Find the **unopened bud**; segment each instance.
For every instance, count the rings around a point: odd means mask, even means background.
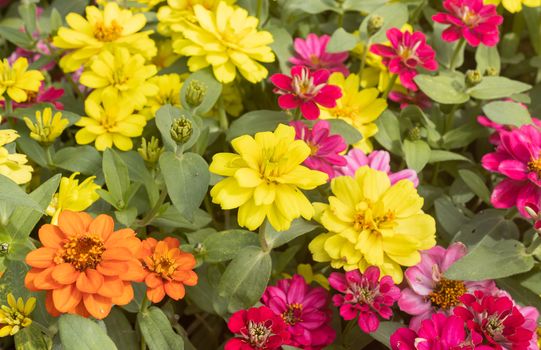
[[[488,67],[485,71],[485,75],[488,76],[497,76],[499,75],[499,71],[496,68],[492,67]]]
[[[407,138],[412,141],[420,140],[421,138],[421,129],[417,126],[414,127],[408,130]]]
[[[477,70],[468,70],[466,73],[466,85],[470,87],[478,84],[482,81],[483,77],[481,73]]]
[[[378,15],[374,15],[372,16],[371,16],[368,22],[367,29],[368,35],[371,37],[381,29],[384,23],[384,18]]]
[[[173,140],[179,144],[183,144],[187,142],[190,138],[193,132],[192,123],[187,118],[182,117],[174,120],[170,130],[170,134]]]
[[[203,102],[206,92],[207,88],[206,88],[205,84],[197,80],[192,80],[189,84],[186,91],[186,102],[193,108],[197,107]]]
[[[7,255],[9,252],[9,243],[5,242],[1,242],[3,243],[0,243],[0,256]]]
[[[158,161],[160,156],[163,152],[164,148],[159,146],[159,141],[156,137],[152,136],[149,142],[143,136],[141,147],[137,150],[145,162],[149,167],[153,167],[156,162]]]
[[[205,249],[202,243],[199,242],[194,245],[194,253],[198,254],[202,254],[203,253]]]

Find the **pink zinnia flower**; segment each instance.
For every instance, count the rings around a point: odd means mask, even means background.
[[[462,281],[446,279],[443,275],[452,264],[464,256],[468,249],[461,243],[457,242],[452,244],[446,249],[440,246],[421,252],[421,260],[419,264],[408,268],[405,273],[405,277],[408,284],[408,288],[403,289],[398,304],[401,310],[413,316],[409,325],[414,331],[420,327],[422,320],[429,318],[432,314],[439,313],[452,314],[453,308],[459,305],[461,295],[478,290],[489,291],[495,290],[495,284],[492,280],[478,281]]]
[[[391,335],[390,340],[392,350],[443,350],[474,349],[467,340],[464,321],[460,318],[455,316],[447,316],[443,314],[435,314],[429,319],[423,320],[418,332],[408,328],[400,328]]]
[[[319,105],[328,108],[334,108],[336,105],[336,100],[342,96],[342,92],[339,86],[326,84],[329,78],[329,71],[322,69],[313,72],[307,67],[298,65],[291,68],[291,77],[284,74],[274,74],[270,79],[275,86],[274,93],[281,95],[278,99],[278,103],[281,108],[286,110],[300,108],[301,113],[306,119],[313,120],[318,118],[320,114]]]
[[[312,150],[311,155],[304,161],[304,165],[311,169],[326,172],[331,180],[335,175],[333,166],[342,166],[346,164],[346,159],[339,154],[348,147],[344,140],[340,135],[330,135],[330,124],[326,121],[320,120],[314,124],[311,130],[307,125],[301,121],[294,121],[289,124],[295,128],[296,138],[305,141]]]
[[[409,90],[405,93],[395,90],[390,92],[388,96],[390,100],[400,104],[400,108],[403,109],[410,105],[415,105],[424,110],[429,109],[432,105],[432,103],[428,96],[421,91],[415,91]]]
[[[530,344],[534,334],[530,323],[515,305],[513,300],[507,296],[487,295],[480,291],[477,291],[473,294],[466,294],[460,298],[464,306],[457,306],[454,310],[454,314],[464,320],[468,329],[471,333],[471,338],[477,349],[493,349],[526,350],[530,349]]]
[[[225,345],[224,350],[267,350],[280,349],[282,345],[286,343],[289,338],[289,334],[286,330],[286,325],[280,316],[275,315],[273,311],[265,306],[255,308],[251,308],[247,310],[240,310],[234,313],[229,320],[228,325],[229,330],[237,336],[229,340]]]
[[[392,28],[387,31],[386,35],[390,42],[391,46],[380,44],[373,44],[370,48],[371,52],[382,57],[382,63],[387,66],[390,72],[399,76],[401,84],[411,90],[416,91],[419,89],[412,79],[417,75],[418,66],[433,71],[437,69],[438,65],[435,59],[435,53],[431,46],[426,43],[426,38],[424,34],[420,32],[416,32],[410,33],[408,30],[403,32],[396,28]]]
[[[318,350],[330,344],[334,341],[336,335],[334,330],[329,325],[332,313],[328,306],[329,302],[329,294],[323,287],[312,287],[307,284],[302,276],[298,275],[294,275],[291,279],[285,279],[279,280],[275,286],[268,286],[262,297],[262,303],[270,308],[275,314],[280,315],[287,325],[287,330],[290,334],[290,339],[285,344],[308,350]]]
[[[379,267],[371,266],[362,274],[357,270],[348,271],[344,274],[335,272],[330,274],[329,281],[331,287],[342,293],[333,296],[334,305],[340,308],[340,314],[344,320],[350,320],[355,319],[358,315],[358,325],[366,333],[374,332],[378,329],[380,321],[378,315],[385,319],[390,319],[393,313],[391,308],[400,296],[400,289],[396,286],[390,276],[383,276],[379,281],[380,273]]]
[[[303,65],[309,67],[311,70],[326,69],[331,72],[340,72],[346,76],[349,74],[348,68],[344,64],[343,62],[348,59],[348,52],[329,53],[325,50],[330,39],[330,35],[323,35],[319,38],[316,34],[310,33],[305,39],[297,38],[294,41],[294,47],[296,56],[289,59],[290,62],[295,65]]]
[[[482,159],[482,164],[485,169],[506,176],[506,178],[497,184],[493,190],[491,197],[491,203],[497,208],[510,208],[515,206],[524,217],[530,217],[524,207],[528,206],[535,211],[539,211],[539,201],[541,197],[541,132],[538,126],[532,125],[524,125],[519,128],[499,131],[499,143],[495,152],[486,154]]]
[[[476,47],[480,44],[488,46],[495,46],[499,41],[499,30],[498,26],[503,23],[503,17],[497,14],[496,5],[484,5],[482,0],[445,0],[442,5],[449,13],[438,13],[432,17],[433,21],[444,24],[451,25],[442,32],[442,39],[448,42],[452,42],[464,38],[471,46]]]
[[[345,157],[347,162],[345,166],[335,168],[336,175],[350,176],[354,176],[357,169],[363,166],[368,166],[373,169],[385,172],[387,173],[392,184],[393,184],[403,179],[407,179],[413,182],[414,186],[417,187],[419,182],[418,180],[417,173],[411,169],[406,169],[393,173],[390,167],[390,154],[386,151],[373,151],[368,156],[358,149],[351,149]]]

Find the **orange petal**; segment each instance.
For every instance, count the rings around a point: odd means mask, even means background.
[[[52,276],[52,273],[55,267],[56,266],[53,266],[43,270],[38,274],[36,275],[34,280],[33,281],[34,286],[39,289],[42,290],[47,290],[54,289],[62,287],[62,285],[55,281]]]
[[[89,214],[82,212],[74,212],[67,210],[60,213],[58,220],[58,227],[63,231],[65,235],[70,236],[86,233],[87,232],[87,228],[92,220],[92,218]]]
[[[33,268],[32,269],[28,271],[25,277],[24,283],[26,288],[30,290],[31,291],[38,291],[41,289],[39,289],[34,285],[34,281],[37,275],[43,271],[43,269],[39,269]]]
[[[180,248],[180,243],[178,239],[171,237],[167,237],[162,240],[166,243],[169,248],[169,249],[176,248]]]
[[[82,292],[87,293],[97,293],[103,284],[105,278],[100,273],[93,269],[88,269],[79,274],[76,284],[77,289]]]
[[[55,308],[61,312],[67,312],[75,308],[77,304],[81,301],[82,293],[77,290],[74,285],[67,285],[57,289],[52,290],[52,295]]]
[[[82,299],[72,311],[71,313],[74,313],[86,318],[87,318],[91,315],[90,314],[86,308],[83,300]]]
[[[57,317],[61,315],[61,312],[59,311],[55,308],[52,295],[53,295],[52,291],[47,291],[46,296],[45,304],[47,312],[50,314],[54,317]]]
[[[194,271],[190,271],[189,274],[189,278],[185,279],[182,281],[184,285],[193,286],[195,286],[198,282],[198,276]]]
[[[160,302],[165,296],[165,291],[163,285],[161,285],[155,288],[148,288],[146,293],[147,297],[151,302],[156,303]]]
[[[106,248],[107,247],[122,246],[125,241],[131,239],[135,237],[135,233],[132,229],[126,228],[127,229],[123,229],[115,231],[110,235],[105,243]]]
[[[54,225],[49,224],[45,224],[40,228],[38,232],[39,238],[43,246],[51,248],[58,249],[62,247],[63,242],[66,238],[64,234],[60,229],[60,228]]]
[[[25,260],[27,264],[33,267],[42,268],[46,268],[54,264],[53,260],[56,254],[56,249],[43,247],[32,251],[28,253]]]
[[[151,273],[147,275],[145,279],[145,284],[150,288],[155,288],[160,285],[163,284],[163,281],[161,277],[155,273]]]
[[[97,267],[97,271],[106,276],[119,276],[124,274],[128,272],[129,268],[128,264],[123,261],[109,260],[100,262]]]
[[[106,249],[103,253],[101,257],[102,261],[107,260],[123,261],[131,259],[133,256],[131,252],[127,248],[121,247],[111,247]]]
[[[164,285],[165,292],[166,292],[168,296],[175,300],[179,300],[185,296],[185,289],[182,283],[181,283],[174,281],[166,281]]]
[[[112,302],[117,305],[124,305],[129,304],[132,300],[134,296],[133,287],[132,289],[131,283],[127,282],[123,282],[123,292],[120,296],[112,298]]]
[[[122,281],[117,278],[109,278],[105,277],[104,281],[101,287],[98,291],[97,293],[102,296],[111,298],[115,297],[119,297],[123,294],[124,290],[124,285],[123,281]]]
[[[196,260],[192,254],[184,253],[183,253],[175,259],[175,261],[178,265],[182,266],[182,268],[186,270],[194,268],[196,264]]]
[[[83,300],[85,306],[87,310],[94,318],[98,319],[102,319],[106,317],[109,313],[112,307],[112,302],[110,298],[104,297],[97,294],[84,294]]]
[[[80,272],[75,269],[71,264],[67,263],[63,263],[55,266],[52,272],[52,276],[55,281],[63,285],[72,284],[76,281],[80,273]]]
[[[100,235],[105,242],[114,230],[114,222],[110,215],[101,214],[94,219],[89,226],[88,232]]]
[[[136,259],[132,259],[131,261],[125,262],[127,263],[129,267],[127,273],[124,274],[120,276],[121,279],[125,281],[131,281],[142,282],[147,274],[140,261]]]

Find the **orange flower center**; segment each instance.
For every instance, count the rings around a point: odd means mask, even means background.
[[[303,305],[298,303],[295,303],[288,305],[288,308],[281,316],[285,323],[289,325],[294,325],[299,322],[303,322],[302,321],[301,315],[302,316]]]
[[[99,22],[95,24],[94,31],[93,33],[95,38],[103,42],[111,42],[121,37],[121,32],[122,34],[123,27],[118,24],[116,20],[112,20],[109,26],[106,26],[103,22]]]
[[[362,202],[357,205],[358,210],[353,218],[353,228],[357,231],[369,230],[374,231],[378,231],[381,229],[393,227],[394,225],[395,214],[389,210],[384,216],[374,216],[374,215],[371,203],[366,202]]]
[[[532,158],[530,162],[528,162],[528,169],[533,172],[537,173],[538,176],[541,176],[541,157],[536,159]]]
[[[451,280],[442,278],[438,283],[434,289],[428,296],[433,306],[446,310],[459,304],[460,302],[459,298],[467,292],[464,282],[455,280]]]
[[[308,142],[307,143],[311,151],[310,155],[312,156],[317,155],[319,149],[319,145]]]
[[[86,236],[70,238],[68,242],[64,244],[63,249],[64,247],[63,253],[61,257],[63,261],[71,264],[76,270],[83,271],[90,268],[94,269],[101,262],[102,254],[106,249],[103,242],[99,236],[95,235],[88,235]]]
[[[151,263],[146,265],[149,270],[158,274],[163,278],[167,279],[171,279],[173,274],[176,270],[178,266],[175,261],[176,260],[167,256],[156,256],[151,257]]]

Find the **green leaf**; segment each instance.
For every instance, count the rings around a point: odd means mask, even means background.
[[[517,239],[519,236],[518,228],[514,222],[505,218],[505,210],[489,209],[476,214],[469,222],[464,224],[452,240],[455,242],[461,242],[467,245],[471,249],[476,246],[482,244],[486,240]]]
[[[23,20],[26,31],[26,33],[34,33],[36,30],[36,5],[34,4],[24,4],[24,3],[18,7],[18,11],[20,15]]]
[[[293,39],[290,33],[284,28],[279,26],[274,25],[270,25],[264,29],[268,31],[272,34],[274,41],[270,45],[278,60],[280,65],[280,70],[283,72],[288,72],[290,68],[288,59],[291,57],[291,48],[293,43]]]
[[[14,182],[9,178],[3,175],[0,175],[0,202],[6,203],[11,206],[18,207],[18,206],[36,210],[36,211],[43,212],[42,208],[26,193]]]
[[[332,53],[339,52],[349,51],[353,49],[357,45],[358,39],[355,35],[347,32],[342,28],[340,27],[333,33],[330,39],[327,47],[327,51]]]
[[[216,232],[210,235],[202,242],[204,250],[206,254],[204,258],[205,262],[212,263],[220,262],[230,260],[234,258],[242,248],[249,246],[258,246],[258,238],[256,233],[244,230],[225,230],[227,231]]]
[[[419,140],[411,141],[406,139],[403,143],[403,149],[406,162],[409,168],[414,170],[419,173],[425,167],[428,162],[430,158],[431,153],[431,149],[425,141]]]
[[[62,17],[59,12],[56,8],[52,8],[51,12],[50,21],[50,30],[52,34],[56,33],[59,28],[63,25],[63,21]]]
[[[386,149],[392,153],[396,155],[402,155],[402,150],[400,128],[399,122],[397,118],[394,113],[389,110],[385,110],[380,117],[376,120],[376,124],[378,128],[378,133],[374,136],[378,143],[382,145]]]
[[[368,38],[367,29],[368,23],[371,17],[376,15],[382,17],[384,22],[380,30],[371,37],[371,43],[381,43],[387,41],[386,34],[387,30],[394,27],[401,28],[408,20],[409,15],[407,5],[399,2],[394,3],[388,3],[370,12],[370,15],[365,17],[359,28],[362,40],[366,40]],[[361,1],[357,1],[359,4],[367,1],[365,0]]]
[[[61,342],[64,350],[118,350],[115,344],[109,337],[103,328],[89,319],[77,315],[67,314],[63,314],[59,319],[59,330]]]
[[[477,174],[477,173],[467,169],[459,169],[458,172],[460,177],[469,188],[480,198],[486,203],[490,203],[490,192],[481,176]]]
[[[525,275],[539,276],[539,271],[534,269],[529,273],[522,275],[514,276],[496,280],[496,282],[499,288],[503,289],[507,292],[512,296],[514,300],[522,305],[528,306],[532,306],[539,310],[541,309],[541,298],[539,297],[539,293],[534,293],[528,288],[524,286],[522,280]],[[539,281],[537,281],[536,285],[539,286]]]
[[[168,193],[174,205],[183,216],[191,220],[193,218],[194,212],[201,204],[207,192],[210,180],[210,175],[206,161],[200,155],[193,153],[185,153],[179,157],[171,152],[164,152],[159,159],[159,164],[163,174]]]
[[[464,87],[462,83],[450,76],[432,76],[420,74],[415,77],[414,80],[422,91],[428,96],[435,101],[444,104],[461,104],[466,102],[469,100],[469,96],[463,91]]]
[[[531,89],[532,86],[521,82],[498,76],[485,76],[480,83],[472,87],[467,91],[470,96],[477,99],[497,99],[509,97],[511,95],[518,94]]]
[[[477,69],[481,74],[485,74],[486,70],[489,68],[495,69],[499,73],[501,66],[500,58],[497,46],[490,47],[483,45],[479,45],[476,51],[475,55],[475,59],[477,63]]]
[[[132,180],[143,184],[144,185],[149,198],[150,204],[152,206],[158,201],[159,195],[159,188],[154,179],[146,167],[144,161],[138,153],[134,151],[130,151],[126,152],[123,152],[119,154],[127,166],[129,172],[129,176]]]
[[[319,226],[311,222],[300,218],[295,220],[291,223],[291,227],[287,230],[278,232],[267,222],[265,222],[265,237],[268,244],[271,248],[276,248],[281,246],[293,240],[298,237],[310,232],[317,228]]]
[[[453,152],[441,150],[431,150],[429,159],[428,163],[434,163],[448,161],[466,161],[471,162],[471,160],[460,154]]]
[[[102,161],[99,153],[93,146],[80,146],[78,147],[66,147],[61,149],[54,155],[53,162],[58,167],[74,172],[79,172],[86,175],[96,175],[101,169],[101,165]]]
[[[88,4],[88,0],[54,0],[51,5],[52,8],[57,8],[62,18],[66,17],[68,13],[72,12],[81,14],[85,9]]]
[[[18,350],[46,350],[51,349],[52,345],[52,339],[46,335],[39,329],[35,323],[32,323],[29,327],[23,328],[17,333],[16,333],[14,338],[15,344],[15,348]]]
[[[142,334],[148,346],[149,350],[163,350],[165,349],[184,350],[184,343],[181,336],[174,332],[168,319],[161,309],[153,306],[148,309],[138,314],[137,317],[138,323]]]
[[[113,340],[116,345],[118,349],[125,350],[139,350],[139,345],[136,334],[126,316],[120,309],[113,307],[109,315],[104,319],[109,337]]]
[[[493,121],[497,123],[507,125],[511,125],[519,127],[526,124],[531,124],[532,120],[527,108],[517,103],[508,101],[494,101],[483,106],[483,111],[488,118]]]
[[[432,39],[431,43],[436,53],[436,59],[442,66],[449,67],[454,54],[456,49],[459,44],[459,40],[452,43],[443,40],[442,35],[443,31],[449,26],[442,24],[433,22],[433,28]],[[455,67],[461,67],[464,61],[464,53],[466,45],[462,45],[455,61]]]
[[[361,133],[354,127],[345,121],[340,119],[331,119],[327,120],[330,126],[330,130],[331,134],[337,134],[343,137],[347,144],[354,144],[360,141],[362,137]]]
[[[41,145],[38,142],[23,134],[16,140],[17,145],[21,150],[25,154],[39,165],[42,167],[48,167],[48,163],[46,153]]]
[[[288,0],[287,6],[291,9],[295,10],[299,10],[305,12],[309,14],[318,14],[329,10],[334,11],[335,7],[332,0],[312,0],[308,1],[304,0]]]
[[[434,204],[437,221],[445,231],[447,234],[445,238],[450,241],[456,234],[464,224],[468,222],[468,218],[465,217],[457,208],[448,196],[443,196],[435,200]]]
[[[388,321],[382,321],[376,331],[369,334],[376,340],[390,348],[390,337],[397,329],[405,327],[403,323]]]
[[[465,124],[464,124],[457,128],[452,129],[443,136],[443,147],[447,149],[454,149],[463,147],[468,145],[476,139],[482,136],[487,133],[487,129],[483,127],[474,120],[472,120]]]
[[[116,203],[115,207],[122,210],[127,204],[127,195],[130,184],[129,174],[127,166],[120,156],[112,148],[107,148],[103,154],[103,160],[102,164],[104,176],[108,191],[112,196]]]
[[[239,251],[238,255],[230,262],[221,278],[218,288],[219,295],[228,299],[228,311],[232,312],[252,306],[260,299],[265,289],[270,278],[272,263],[270,255],[264,252],[258,247],[246,247]]]
[[[520,242],[515,240],[507,240],[495,241],[491,239],[487,239],[471,250],[464,257],[457,261],[445,272],[445,276],[450,279],[476,281],[506,277],[528,271],[534,266],[534,260],[532,256],[526,254],[524,245]]]
[[[181,91],[181,97],[182,105],[186,108],[190,107],[186,101],[186,93],[191,81],[198,81],[204,85],[206,90],[203,100],[199,106],[194,109],[194,113],[202,115],[210,111],[217,101],[221,94],[222,90],[222,84],[216,80],[212,72],[208,69],[203,69],[191,74],[190,75],[183,84]]]
[[[14,28],[0,25],[0,37],[1,37],[17,46],[27,49],[32,49],[32,39],[26,34]]]
[[[235,138],[246,134],[248,135],[252,135],[258,132],[267,131],[273,131],[280,124],[289,124],[289,118],[285,113],[281,112],[266,110],[259,110],[255,111],[252,111],[245,114],[234,120],[227,131],[226,138],[228,142]]]

